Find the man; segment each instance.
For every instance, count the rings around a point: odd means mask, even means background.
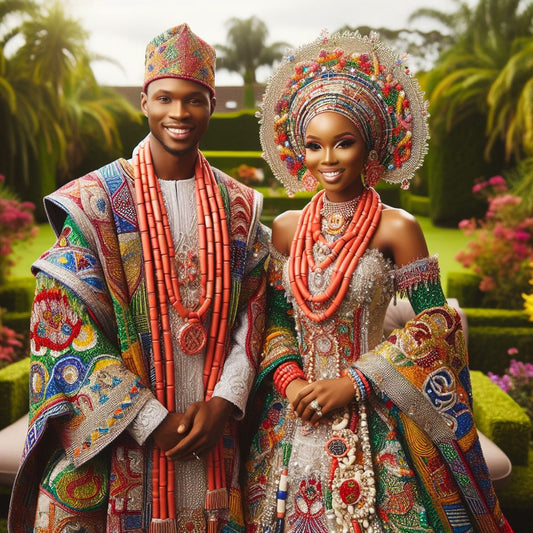
[[[154,532],[239,530],[243,526],[238,479],[239,452],[236,423],[243,415],[257,364],[264,321],[266,230],[259,222],[262,202],[260,195],[208,165],[198,148],[214,109],[214,50],[183,24],[156,37],[147,47],[141,105],[151,133],[136,149],[132,161],[121,159],[66,185],[45,199],[48,216],[58,236],[57,243],[34,264],[37,286],[31,322],[30,420],[22,465],[13,490],[9,521],[10,531]]]

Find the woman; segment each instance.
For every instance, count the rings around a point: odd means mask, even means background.
[[[440,284],[437,258],[430,257],[420,225],[408,212],[383,205],[374,187],[381,179],[407,187],[426,151],[427,131],[426,110],[418,84],[396,56],[375,38],[349,34],[323,36],[286,59],[270,81],[264,98],[261,138],[266,160],[291,194],[321,184],[321,189],[302,212],[292,210],[281,215],[273,222],[270,285],[269,321],[257,387],[264,392],[264,405],[248,462],[248,530],[253,531],[367,531],[509,531],[489,479],[472,418],[469,379],[463,331],[456,311],[447,305]],[[388,303],[396,293],[408,296],[418,316],[383,340],[383,322]]]

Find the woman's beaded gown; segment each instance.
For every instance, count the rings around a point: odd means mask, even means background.
[[[438,395],[452,395],[454,404],[446,404],[458,416],[469,408],[469,383],[464,387],[458,382],[441,381],[455,372],[464,375],[466,356],[460,321],[446,304],[440,285],[437,257],[422,259],[398,269],[376,249],[366,249],[354,273],[346,297],[332,318],[317,323],[306,317],[297,306],[291,293],[288,275],[288,258],[273,249],[269,263],[270,301],[264,353],[258,383],[264,405],[247,464],[248,486],[248,531],[340,532],[345,531],[411,531],[470,530],[471,519],[456,481],[430,440],[419,432],[420,419],[430,420],[439,414],[429,410],[414,424],[404,418],[424,408],[418,402],[430,389]],[[353,403],[318,427],[305,426],[272,384],[271,373],[278,365],[287,360],[299,361],[309,381],[339,377],[343,369],[361,364],[372,388],[366,400]],[[385,343],[382,330],[386,310],[396,291],[409,297],[416,313],[430,308],[429,328],[421,342],[417,342],[417,324],[394,332]],[[372,371],[372,360],[376,358],[398,366],[421,365],[425,377],[407,375],[379,390],[380,374]],[[310,272],[308,281],[311,294],[321,293],[329,281],[332,265],[323,272]],[[458,359],[452,364],[437,355],[441,335],[453,344],[446,356]],[[473,425],[460,420],[457,424],[445,413],[441,413],[447,425],[455,424],[456,436],[471,430]],[[389,396],[401,398],[407,384],[415,390],[406,395],[413,407],[398,406]],[[500,516],[496,500],[489,481],[486,487],[490,506]],[[314,256],[317,263],[323,258],[320,244],[314,244]],[[443,367],[445,371],[435,384],[431,376]],[[472,458],[479,469],[483,469],[483,459]],[[398,346],[407,356],[395,352]]]

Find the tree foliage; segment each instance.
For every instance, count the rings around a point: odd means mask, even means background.
[[[465,31],[455,37],[455,42],[441,57],[428,77],[427,88],[431,103],[431,126],[433,135],[444,141],[447,135],[458,122],[469,116],[480,113],[487,118],[485,156],[489,161],[498,144],[503,144],[507,161],[517,162],[533,155],[533,120],[532,116],[533,88],[533,4],[519,0],[482,0],[471,14],[462,5],[460,13],[465,17],[464,23]]]
[[[470,10],[463,2],[457,2],[458,8],[456,13],[443,20],[456,29],[450,33],[453,43],[440,56],[434,67],[424,78],[424,87],[429,100],[431,141],[427,169],[432,221],[437,224],[453,225],[472,214],[477,204],[470,191],[476,179],[497,174],[508,175],[524,161],[532,157],[532,94],[533,64],[531,60],[533,3],[521,0],[479,0],[478,6]]]
[[[140,122],[140,114],[120,95],[98,85],[91,67],[92,56],[88,52],[86,44],[87,35],[79,22],[70,18],[64,11],[59,2],[38,6],[33,2],[8,0],[0,3],[0,116],[3,127],[0,133],[0,172],[4,174],[8,183],[23,197],[28,197],[40,205],[40,196],[52,191],[59,184],[65,181],[81,158],[89,143],[95,143],[120,153],[121,143],[117,128],[117,118],[122,114]],[[16,25],[6,23],[9,16],[19,21]]]
[[[228,45],[217,44],[216,48],[218,52],[217,63],[217,69],[224,69],[240,74],[243,78],[245,89],[245,108],[255,108],[253,88],[256,83],[256,77],[257,69],[262,66],[271,66],[283,57],[283,50],[289,45],[284,42],[277,42],[267,45],[268,30],[265,23],[253,16],[246,19],[232,18],[227,21],[228,32],[227,37]]]

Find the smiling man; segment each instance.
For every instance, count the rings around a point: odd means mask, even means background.
[[[13,492],[9,521],[10,531],[156,532],[237,530],[243,526],[238,474],[239,454],[237,431],[255,374],[262,339],[268,230],[259,223],[262,196],[210,166],[198,148],[216,104],[214,85],[215,50],[183,24],[156,36],[147,46],[141,102],[151,133],[137,146],[131,160],[121,159],[71,182],[45,199],[48,217],[58,236],[57,243],[34,263],[37,286],[31,323],[30,420],[23,461]]]

